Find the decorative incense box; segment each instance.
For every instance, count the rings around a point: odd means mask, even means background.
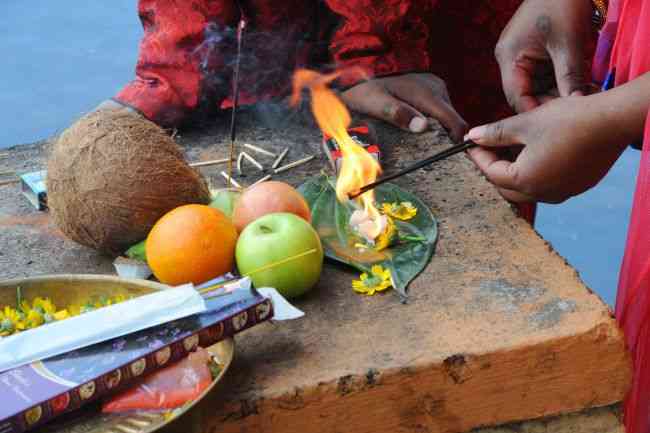
[[[139,378],[184,357],[198,346],[208,346],[274,317],[272,301],[252,290],[242,288],[225,295],[206,299],[207,312],[185,318],[91,346],[10,370],[0,374],[0,394],[3,402],[0,406],[0,433],[19,433],[41,425],[51,419],[127,387]]]

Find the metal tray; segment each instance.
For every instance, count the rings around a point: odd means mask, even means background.
[[[191,410],[212,391],[225,375],[232,361],[234,353],[234,340],[228,339],[206,348],[219,362],[222,368],[221,373],[213,381],[209,388],[197,399],[172,412],[172,416],[157,413],[143,412],[135,412],[123,415],[101,414],[99,403],[91,404],[74,412],[65,415],[34,431],[52,433],[148,433],[158,431],[166,433],[177,432],[190,433],[199,431],[201,426],[199,410]],[[50,297],[56,304],[65,305],[79,303],[93,296],[124,294],[138,296],[158,290],[166,290],[168,286],[145,280],[134,280],[102,275],[52,275],[0,281],[0,305],[16,305],[16,289],[19,285],[24,299],[32,299],[37,296]]]

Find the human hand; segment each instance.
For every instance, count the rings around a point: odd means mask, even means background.
[[[608,113],[601,101],[594,96],[585,97],[575,96],[553,100],[536,109],[495,123],[472,129],[466,136],[481,146],[470,150],[470,157],[487,178],[496,186],[503,197],[512,202],[541,202],[559,203],[596,185],[605,175],[625,148],[632,128],[618,128],[603,120]],[[514,162],[500,158],[496,151],[509,146],[523,146]]]
[[[444,81],[432,74],[426,73],[414,73],[397,76],[373,79],[359,84],[342,93],[341,97],[348,107],[355,111],[367,114],[385,121],[405,130],[418,133],[425,131],[428,127],[427,117],[432,117],[438,120],[450,133],[451,137],[457,141],[461,139],[467,128],[467,124],[452,106]]]
[[[519,113],[531,110],[540,105],[559,96],[580,95],[585,91],[588,82],[585,69],[586,43],[589,37],[591,22],[592,5],[590,0],[525,0],[519,8],[502,33],[495,49],[495,55],[500,67],[504,92],[510,105]]]

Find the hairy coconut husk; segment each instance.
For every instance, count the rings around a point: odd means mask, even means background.
[[[181,205],[194,203],[209,204],[210,194],[204,178],[186,163],[178,146],[160,127],[127,109],[95,111],[85,116],[64,132],[53,145],[47,169],[48,204],[55,222],[63,233],[78,243],[112,255],[120,254],[133,244],[144,239],[157,220],[169,211]]]

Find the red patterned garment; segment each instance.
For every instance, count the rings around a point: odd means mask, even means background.
[[[289,91],[291,73],[298,67],[325,69],[355,66],[364,68],[370,78],[416,72],[431,72],[446,80],[455,107],[470,125],[488,123],[512,114],[502,93],[499,71],[493,52],[500,33],[516,10],[522,0],[478,1],[466,0],[250,0],[239,3],[233,0],[139,0],[139,13],[144,29],[135,79],[114,98],[119,102],[131,106],[156,123],[166,126],[174,125],[200,106],[230,107],[230,92],[236,49],[235,29],[242,13],[247,23],[241,69],[240,102],[244,104],[286,95]],[[522,205],[520,214],[530,222],[534,220],[535,206]],[[355,82],[343,81],[340,85],[351,86]]]
[[[501,92],[498,68],[493,55],[493,50],[501,30],[519,5],[520,0],[504,0],[496,2],[479,2],[464,0],[251,0],[240,2],[247,24],[241,75],[242,103],[288,94],[290,74],[296,67],[331,68],[360,65],[372,76],[384,76],[412,72],[431,72],[448,81],[452,99],[460,113],[472,124],[494,120],[510,113]],[[131,106],[161,125],[174,125],[201,105],[228,106],[236,47],[235,28],[240,17],[239,5],[234,0],[139,0],[139,13],[144,29],[135,79],[116,96],[117,101]],[[355,82],[344,82],[348,87]]]

